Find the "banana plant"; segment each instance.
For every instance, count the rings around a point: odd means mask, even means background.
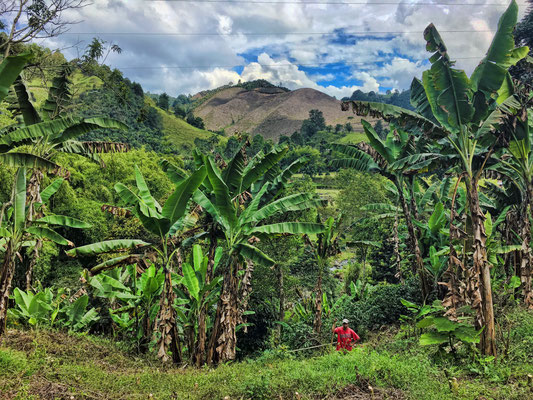
[[[73,246],[73,243],[55,231],[55,227],[66,227],[80,229],[92,227],[87,223],[72,217],[51,214],[45,215],[38,219],[31,221],[27,218],[30,211],[29,207],[26,203],[26,197],[27,185],[25,168],[19,168],[16,174],[12,196],[12,202],[4,204],[0,211],[0,251],[3,255],[3,260],[0,269],[0,337],[5,330],[7,310],[12,280],[22,248],[33,247],[38,240],[47,240],[62,246]],[[58,188],[58,183],[54,182],[44,190],[41,199],[48,201]],[[37,205],[42,208],[42,202]]]
[[[223,278],[222,276],[216,276],[209,282],[207,274],[209,259],[207,255],[203,256],[201,246],[196,244],[192,249],[192,263],[183,263],[182,267],[183,275],[176,289],[177,297],[175,307],[179,320],[180,324],[183,328],[189,351],[189,356],[192,363],[194,359],[198,345],[199,330],[204,329],[208,331],[213,321],[206,321],[205,326],[199,325],[200,315],[204,309],[210,310],[217,302],[219,298],[221,285]],[[223,254],[223,249],[219,246],[215,251],[212,269],[214,276]]]
[[[133,264],[122,268],[117,268],[87,278],[88,283],[94,290],[94,296],[109,300],[109,316],[118,327],[120,332],[126,337],[134,336],[139,352],[145,352],[151,339],[152,331],[159,309],[159,298],[162,292],[165,278],[162,268],[157,269],[153,263],[139,275],[138,266]]]
[[[206,166],[200,166],[190,175],[181,180],[173,192],[162,206],[153,198],[147,184],[138,167],[135,165],[135,176],[137,189],[133,190],[121,183],[115,184],[115,190],[120,198],[122,203],[141,223],[145,229],[157,239],[150,243],[139,239],[131,239],[109,240],[75,248],[66,252],[70,256],[96,256],[108,253],[114,253],[123,252],[119,256],[108,259],[93,267],[90,272],[94,275],[121,265],[138,264],[142,267],[146,265],[146,259],[156,259],[156,265],[162,268],[165,276],[164,288],[162,292],[159,313],[153,329],[159,336],[158,357],[165,361],[169,359],[168,353],[170,348],[174,362],[179,362],[181,355],[177,332],[175,311],[173,307],[175,295],[172,290],[172,274],[175,265],[179,263],[180,242],[175,235],[196,221],[187,214],[189,201],[203,182],[206,176]],[[135,252],[139,247],[144,248],[144,253]]]
[[[498,174],[501,179],[512,184],[519,192],[521,201],[518,207],[517,227],[522,243],[520,251],[520,265],[517,273],[521,281],[522,297],[525,305],[533,310],[533,264],[531,244],[531,226],[530,219],[533,212],[533,165],[532,128],[533,120],[530,115],[533,104],[533,93],[527,85],[521,84],[515,90],[513,97],[516,101],[505,109],[505,116],[502,130],[505,136],[506,148],[493,156],[495,164],[487,169]]]
[[[4,58],[0,64],[0,103],[8,96],[10,88],[17,79],[27,63],[32,59],[32,53],[23,53],[21,54]],[[36,155],[31,154],[14,150],[15,146],[2,143],[0,146],[0,163],[12,166],[21,166],[45,168],[50,169],[54,167],[54,164]],[[0,138],[13,129],[13,127],[8,127],[0,130]]]
[[[423,298],[427,297],[430,289],[428,284],[418,237],[414,222],[418,213],[413,207],[414,199],[409,197],[406,188],[413,173],[427,169],[438,158],[438,154],[426,153],[424,159],[415,163],[400,162],[408,158],[421,156],[419,140],[416,135],[410,135],[404,130],[393,124],[384,141],[380,138],[370,123],[362,119],[363,127],[368,143],[362,142],[356,145],[347,145],[337,144],[333,147],[345,156],[345,158],[333,160],[333,165],[340,167],[351,168],[360,171],[379,174],[389,180],[395,186],[399,204],[407,225],[411,251],[414,256],[412,263],[412,271],[419,275]]]
[[[321,232],[323,228],[322,224],[297,222],[268,223],[271,217],[282,215],[290,211],[302,211],[316,206],[319,201],[314,195],[299,193],[279,198],[284,182],[296,167],[293,165],[282,171],[277,167],[288,148],[279,145],[266,154],[260,152],[250,160],[247,160],[244,146],[221,170],[212,157],[196,153],[195,160],[197,166],[203,165],[207,173],[207,179],[194,197],[194,201],[208,213],[213,222],[206,232],[216,241],[221,240],[225,251],[225,265],[222,266],[224,278],[213,331],[211,335],[207,352],[207,362],[212,363],[236,359],[236,326],[244,322],[243,317],[251,288],[251,279],[254,263],[273,266],[276,262],[254,245],[263,237],[287,234],[313,234]]]
[[[350,102],[356,114],[383,118],[403,126],[409,126],[413,133],[422,131],[433,147],[441,146],[448,163],[465,183],[470,221],[469,234],[473,248],[470,266],[463,268],[459,267],[455,259],[452,269],[460,274],[468,268],[466,298],[456,300],[470,303],[477,309],[476,330],[483,328],[480,346],[481,351],[488,355],[496,355],[494,313],[490,280],[490,265],[487,261],[486,234],[483,223],[484,217],[479,200],[478,187],[486,162],[499,143],[494,132],[498,130],[503,116],[502,106],[515,101],[512,95],[515,89],[508,70],[513,65],[527,56],[528,47],[515,48],[513,33],[517,21],[518,5],[513,0],[500,19],[496,33],[486,54],[469,78],[464,71],[455,68],[446,47],[434,25],[430,24],[424,31],[424,37],[427,43],[426,48],[432,55],[429,60],[432,67],[424,72],[421,80],[415,78],[411,86],[411,102],[416,111],[410,111],[391,105],[367,102]],[[415,165],[428,160],[423,152],[406,158],[397,163]],[[348,109],[349,103],[342,107]]]
[[[95,322],[99,320],[98,314],[95,308],[87,310],[88,302],[88,295],[84,294],[75,298],[69,298],[64,294],[65,290],[61,289],[55,294],[51,288],[46,288],[38,291],[34,294],[31,290],[26,292],[16,287],[13,294],[16,307],[8,310],[9,314],[14,318],[27,323],[32,326],[43,326],[67,328],[72,331],[86,331]]]

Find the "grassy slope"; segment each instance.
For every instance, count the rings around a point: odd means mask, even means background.
[[[346,144],[356,144],[366,139],[366,135],[362,132],[351,132],[342,138],[338,140],[339,143]]]
[[[163,111],[155,106],[155,102],[146,95],[146,102],[152,106],[157,108],[162,118],[163,128],[163,132],[169,142],[176,147],[180,148],[186,145],[193,146],[195,138],[207,139],[213,135],[211,132],[193,127],[185,121],[168,112]],[[80,71],[75,71],[72,77],[72,92],[75,96],[89,90],[101,87],[102,81],[96,77],[86,77]],[[28,88],[34,99],[36,106],[40,107],[47,98],[48,88],[52,81],[48,82],[46,87],[40,79],[34,79],[29,82]],[[223,141],[227,140],[219,136]]]
[[[189,124],[182,119],[177,117],[173,114],[171,112],[165,111],[157,107],[152,99],[146,96],[145,102],[153,107],[157,109],[162,118],[163,132],[167,140],[173,145],[181,149],[185,145],[192,147],[196,138],[207,139],[214,135],[213,133],[202,129],[199,129]],[[227,139],[218,135],[217,136],[221,141],[225,142]]]
[[[48,331],[27,331],[11,330],[0,347],[0,398],[5,399],[70,399],[225,399],[262,399],[371,398],[369,394],[364,397],[347,397],[335,396],[347,385],[366,388],[372,384],[378,394],[374,400],[385,398],[426,400],[463,399],[531,399],[532,392],[523,385],[525,377],[523,369],[508,377],[508,383],[492,383],[488,380],[474,379],[459,375],[459,391],[456,396],[451,393],[443,371],[432,366],[427,353],[416,347],[398,354],[383,349],[392,338],[385,334],[381,342],[371,342],[346,355],[335,353],[304,359],[278,358],[274,357],[222,366],[214,370],[176,369],[162,365],[154,360],[133,358],[122,352],[109,341],[92,337],[74,336]]]

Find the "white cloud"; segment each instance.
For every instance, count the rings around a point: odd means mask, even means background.
[[[227,66],[244,64],[243,54],[259,54],[258,63],[248,63],[240,75],[241,79],[267,79],[276,84],[280,82],[291,88],[304,87],[316,88],[338,97],[349,95],[356,87],[365,90],[377,90],[381,87],[407,88],[413,76],[422,72],[421,60],[428,57],[421,31],[432,21],[440,31],[471,30],[477,32],[465,33],[441,32],[452,58],[457,59],[457,66],[471,72],[479,60],[467,58],[484,54],[493,35],[485,30],[496,29],[498,18],[506,7],[460,6],[427,6],[404,2],[397,6],[385,5],[357,5],[277,4],[152,2],[140,0],[94,0],[92,5],[70,13],[71,19],[84,21],[70,28],[72,32],[106,32],[141,33],[137,35],[98,35],[103,39],[117,43],[123,50],[121,55],[112,54],[106,61],[115,67],[125,67],[122,72],[131,79],[141,82],[147,90],[172,94],[191,93],[239,79],[239,75]],[[360,86],[353,86],[340,80],[339,87],[331,86],[323,87],[317,84],[322,76],[336,72],[336,70],[305,74],[296,64],[319,64],[343,62],[353,66],[352,77],[360,81]],[[85,35],[67,35],[41,42],[52,48],[63,48],[81,39],[87,44],[95,34]],[[333,32],[383,32],[407,31],[416,33],[400,35],[348,36],[347,40]],[[171,35],[177,33],[218,33],[226,36],[187,36]],[[76,57],[79,52],[75,49],[66,50],[67,57]],[[483,2],[507,4],[508,0],[479,0]],[[376,60],[384,61],[383,66],[375,65]],[[169,35],[142,35],[147,32]],[[248,33],[264,33],[267,35],[245,35]],[[298,32],[298,35],[286,35],[285,32]]]

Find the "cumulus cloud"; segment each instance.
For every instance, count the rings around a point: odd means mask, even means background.
[[[81,40],[86,44],[95,36],[120,45],[123,54],[111,54],[107,61],[111,66],[121,68],[126,76],[141,83],[148,90],[173,94],[192,93],[236,81],[262,78],[291,88],[308,87],[315,88],[337,97],[348,96],[355,89],[378,91],[387,88],[407,89],[413,76],[419,76],[424,69],[424,59],[428,56],[422,36],[423,29],[432,21],[439,29],[452,57],[457,60],[457,66],[471,72],[490,43],[497,21],[505,7],[462,6],[430,6],[401,1],[397,6],[374,4],[378,0],[369,0],[369,4],[357,5],[297,4],[196,3],[132,0],[93,0],[93,5],[70,12],[67,18],[84,21],[72,27],[70,34],[40,42],[52,48],[65,48]],[[328,64],[347,65],[352,71],[341,76],[336,69],[327,70]],[[66,50],[67,57],[76,57],[80,51],[74,48]],[[508,0],[482,0],[488,3],[498,2],[506,7]],[[304,72],[300,65],[321,67],[314,72],[307,68]],[[240,75],[231,66],[243,66]],[[327,87],[319,85],[320,80],[329,82]],[[382,32],[410,32],[401,35]],[[455,32],[466,30],[473,31],[467,34]],[[205,36],[197,33],[212,33]]]

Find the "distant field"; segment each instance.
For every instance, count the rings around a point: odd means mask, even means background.
[[[162,117],[163,128],[163,132],[171,144],[181,148],[185,145],[193,146],[195,138],[208,139],[214,134],[208,131],[196,128],[190,125],[185,121],[165,111],[158,109],[159,113]],[[219,136],[224,142],[228,139]]]
[[[339,140],[338,142],[344,144],[356,144],[360,142],[365,140],[366,138],[365,134],[362,132],[351,132],[344,137]]]

